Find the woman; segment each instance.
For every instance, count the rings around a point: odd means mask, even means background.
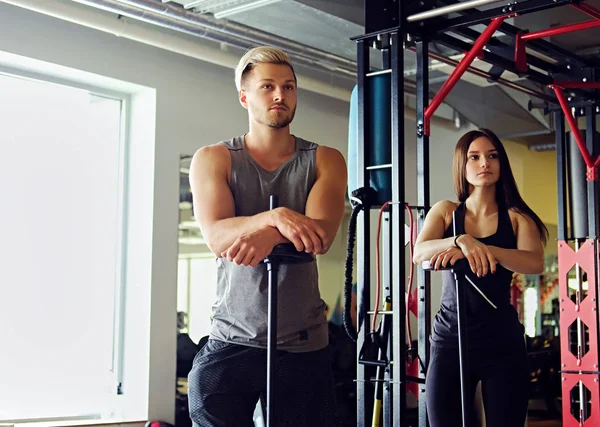
[[[527,411],[529,376],[523,326],[519,321],[517,313],[510,303],[510,289],[513,273],[538,274],[543,271],[543,246],[547,238],[547,229],[539,218],[522,199],[517,188],[504,147],[496,135],[489,130],[479,129],[465,134],[457,143],[454,154],[453,167],[454,188],[460,202],[443,201],[436,203],[429,212],[415,246],[413,262],[418,263],[428,260],[435,270],[453,265],[457,261],[464,258],[468,261],[468,272],[459,275],[460,284],[466,287],[466,311],[469,387],[467,396],[472,400],[478,381],[482,382],[482,393],[487,427],[519,427],[524,425]],[[458,346],[455,283],[453,274],[445,269],[442,273],[442,290],[441,307],[432,325],[431,352],[426,379],[427,407],[431,427],[461,426],[460,380]],[[456,220],[456,236],[454,232],[453,214]]]

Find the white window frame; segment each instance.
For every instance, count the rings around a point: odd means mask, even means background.
[[[121,100],[119,170],[119,210],[117,262],[113,324],[113,355],[112,366],[116,382],[114,391],[117,395],[127,395],[120,403],[115,416],[109,419],[91,416],[39,419],[0,420],[0,424],[19,424],[51,426],[94,424],[148,420],[150,403],[147,394],[150,387],[149,369],[150,345],[150,333],[145,334],[136,344],[141,343],[142,350],[133,345],[127,350],[124,343],[141,332],[147,332],[150,328],[150,302],[152,267],[152,240],[154,185],[154,164],[148,165],[145,170],[136,172],[131,159],[132,142],[135,154],[154,155],[155,146],[156,94],[155,89],[13,54],[0,51],[0,74],[23,78],[85,90],[96,96]],[[145,206],[151,205],[147,212],[143,207],[132,205],[135,189],[128,187],[133,173],[138,182],[150,182],[145,189]],[[129,226],[131,218],[136,218],[140,211],[145,213],[146,221],[132,232]],[[131,255],[135,255],[139,248],[147,248],[147,253],[130,263]],[[141,279],[143,286],[137,290],[127,286],[132,280],[132,275],[135,281]],[[124,365],[133,366],[140,357],[147,362],[126,371]],[[139,307],[135,299],[140,295],[147,306]],[[143,323],[128,321],[143,315]],[[137,241],[140,233],[148,237],[146,241]],[[130,245],[132,234],[135,241]],[[133,327],[126,323],[136,323]]]

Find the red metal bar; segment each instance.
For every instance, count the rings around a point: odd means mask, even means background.
[[[571,24],[553,28],[529,33],[521,35],[521,39],[526,41],[536,39],[542,38],[583,30],[593,28],[600,26],[600,20],[593,19],[595,20],[586,21],[581,23]]]
[[[579,4],[572,4],[570,5],[586,14],[587,14],[596,19],[600,20],[600,11],[591,6],[583,2]]]
[[[486,29],[480,35],[469,52],[464,57],[438,92],[433,99],[430,105],[425,109],[425,116],[424,131],[426,135],[430,135],[430,120],[436,110],[461,77],[469,67],[473,61],[480,53],[485,45],[506,18],[507,17],[499,17],[493,19]]]
[[[526,48],[526,44],[522,37],[524,35],[520,33],[516,35],[515,42],[515,54],[514,58],[515,64],[515,68],[519,71],[525,73],[527,70],[528,65],[527,64]]]
[[[570,81],[566,81],[554,80],[554,85],[563,88],[571,88],[594,89],[600,89],[600,82],[586,82]]]
[[[563,93],[563,88],[556,86],[552,86],[563,111],[575,138],[579,149],[582,155],[588,169],[588,181],[595,177],[594,169],[600,164],[600,156],[593,160],[590,154],[579,130],[576,122],[572,114],[567,101]],[[592,174],[590,174],[590,169],[593,169]]]

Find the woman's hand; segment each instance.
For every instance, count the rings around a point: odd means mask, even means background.
[[[493,275],[496,271],[497,260],[486,245],[480,242],[468,234],[460,235],[456,240],[456,243],[469,263],[471,270],[479,277],[486,276],[489,270]]]
[[[439,270],[441,268],[445,268],[449,266],[453,266],[457,260],[465,258],[465,257],[461,249],[454,247],[449,248],[441,251],[434,254],[430,260],[430,266],[433,266],[435,271]]]

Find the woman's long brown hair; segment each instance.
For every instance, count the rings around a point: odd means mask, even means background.
[[[492,131],[484,128],[468,132],[460,138],[455,148],[453,164],[453,179],[455,192],[460,202],[465,202],[469,196],[470,192],[469,184],[466,178],[466,165],[468,157],[468,151],[471,144],[476,138],[483,137],[489,139],[497,151],[500,167],[500,176],[496,185],[496,200],[500,209],[512,209],[519,213],[529,216],[535,223],[539,232],[541,240],[545,244],[548,237],[548,230],[541,220],[529,206],[525,203],[520,194],[512,172],[506,151],[500,140]]]

